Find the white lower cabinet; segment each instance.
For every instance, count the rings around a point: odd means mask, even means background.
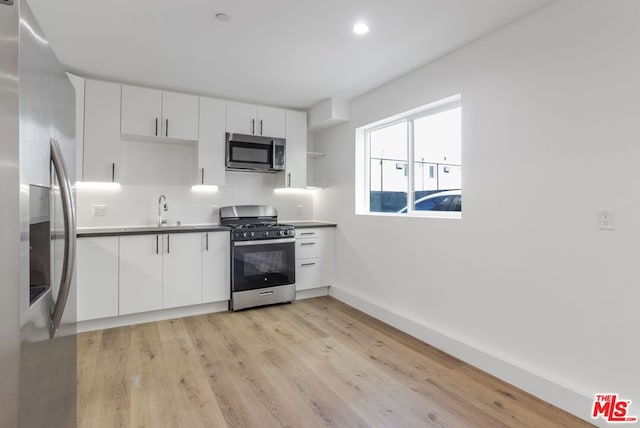
[[[324,281],[323,260],[320,258],[311,258],[307,259],[296,259],[296,290],[298,291],[326,286]]]
[[[123,315],[162,309],[163,305],[162,262],[163,264],[161,235],[142,235],[138,236],[120,236],[119,279],[119,314]]]
[[[305,228],[303,229],[296,229],[296,290],[300,291],[332,285],[334,280],[334,266],[335,231],[331,228]]]
[[[84,320],[123,315],[229,300],[230,296],[230,259],[229,232],[206,232],[202,233],[180,233],[115,237],[109,238],[82,238],[78,240],[78,320]]]
[[[162,276],[162,308],[171,308],[202,303],[201,276],[202,261],[201,256],[201,235],[192,233],[180,233],[163,235]]]
[[[118,255],[119,237],[104,237],[82,238],[77,240],[77,269],[76,273],[77,295],[77,320],[82,321],[110,317],[118,315]]]
[[[202,234],[202,303],[207,303],[225,301],[230,299],[230,241],[229,232],[207,232]]]

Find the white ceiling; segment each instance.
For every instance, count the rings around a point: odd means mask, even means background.
[[[60,59],[69,69],[84,75],[220,97],[295,108],[306,108],[328,97],[351,98],[360,95],[541,7],[554,0],[218,0],[123,0],[101,1],[79,0],[27,0]],[[372,30],[365,36],[356,36],[351,31],[354,21],[366,20]],[[228,13],[232,19],[225,23],[213,19],[217,12]]]

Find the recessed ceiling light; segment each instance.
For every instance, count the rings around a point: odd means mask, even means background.
[[[228,14],[224,13],[218,13],[215,15],[215,19],[219,20],[217,21],[225,22],[229,21],[230,17]]]
[[[364,22],[357,22],[353,27],[353,32],[356,34],[361,35],[365,34],[369,32],[369,28],[368,25]]]

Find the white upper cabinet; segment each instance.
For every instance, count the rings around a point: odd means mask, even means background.
[[[289,188],[305,188],[307,185],[307,113],[298,111],[286,110],[286,155],[285,162],[286,168],[284,173],[279,173],[277,179],[277,186]]]
[[[164,91],[162,91],[162,98],[163,136],[169,138],[198,141],[198,121],[199,117],[198,112],[198,97],[190,95]]]
[[[251,135],[255,134],[256,106],[248,104],[229,101],[226,102],[226,131],[232,133],[246,134]]]
[[[86,80],[85,85],[84,112],[84,134],[83,181],[112,182],[118,182],[120,178],[121,152],[120,123],[121,85],[102,81]]]
[[[286,123],[285,110],[276,108],[258,106],[256,116],[256,135],[281,138],[285,138],[286,134],[285,123]]]
[[[125,136],[156,137],[195,141],[198,139],[198,97],[196,96],[125,85],[122,85],[122,122],[121,133]]]
[[[229,101],[227,103],[226,128],[227,132],[254,135],[260,135],[270,137],[285,138],[285,110],[274,108]]]
[[[85,79],[75,75],[68,73],[67,74],[76,92],[75,102],[76,108],[76,181],[82,181],[83,177],[84,137],[84,109],[85,87]]]
[[[124,85],[122,87],[122,124],[121,131],[123,135],[138,136],[160,136],[162,123],[162,91],[158,90]]]
[[[224,185],[225,181],[225,110],[226,104],[224,100],[200,97],[199,116],[198,166],[197,176],[194,184],[207,185]]]

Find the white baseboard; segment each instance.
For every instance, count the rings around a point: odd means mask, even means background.
[[[353,307],[453,356],[525,391],[574,415],[593,424],[605,427],[606,423],[600,424],[592,419],[590,414],[593,398],[556,383],[540,375],[524,369],[516,364],[497,357],[485,351],[478,349],[437,331],[425,325],[397,314],[390,310],[356,295],[332,286],[329,290],[329,295]]]
[[[329,286],[305,290],[300,291],[296,291],[296,300],[300,300],[318,297],[325,296],[329,295]]]
[[[227,311],[228,309],[228,301],[218,302],[168,309],[154,311],[113,317],[93,320],[83,321],[77,323],[77,332],[80,333],[97,330],[112,328],[158,321],[199,315]]]

